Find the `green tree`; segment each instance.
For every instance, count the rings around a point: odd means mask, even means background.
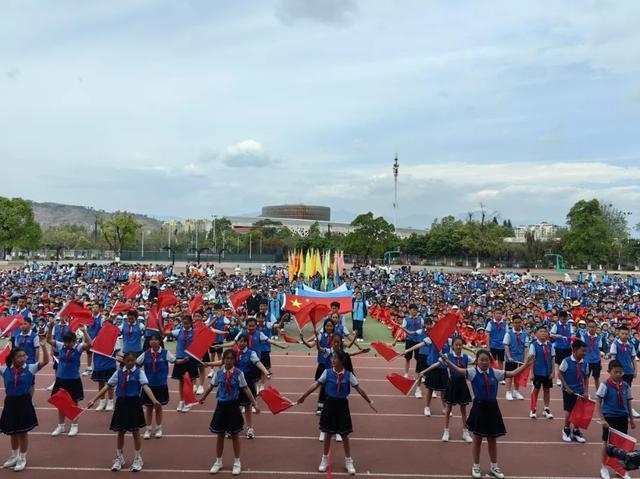
[[[15,248],[30,250],[38,249],[42,234],[41,228],[34,218],[33,211],[31,203],[20,198],[9,199],[9,198],[0,197],[0,246],[4,251],[5,255]]]
[[[563,251],[570,261],[576,264],[584,265],[588,263],[606,263],[610,256],[613,242],[602,207],[596,198],[589,201],[581,200],[575,203],[567,215],[567,223],[569,227],[563,237]]]
[[[89,232],[84,227],[76,225],[60,225],[51,227],[44,231],[42,241],[43,246],[55,250],[56,254],[56,259],[60,259],[62,252],[66,250],[75,249],[87,249],[92,247],[92,243]]]
[[[459,256],[463,254],[464,248],[463,242],[465,233],[464,224],[461,220],[457,220],[452,216],[447,216],[438,221],[437,219],[433,221],[429,232],[426,252],[428,256],[435,257],[448,257]]]
[[[137,242],[137,234],[142,225],[135,220],[131,213],[118,211],[108,216],[101,214],[97,216],[98,225],[109,248],[120,256],[123,248],[128,245],[135,245]]]
[[[345,237],[345,250],[349,253],[355,254],[367,258],[378,258],[382,257],[384,252],[397,247],[399,242],[394,232],[394,226],[381,217],[374,218],[373,213],[369,212],[358,216],[350,223],[355,229]]]

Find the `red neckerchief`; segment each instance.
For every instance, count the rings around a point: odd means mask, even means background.
[[[545,367],[548,368],[549,352],[548,347],[546,341],[543,345],[542,343],[543,352],[545,363]]]
[[[130,372],[129,370],[125,368],[123,371],[123,376],[122,387],[121,385],[123,395],[126,395],[126,383]]]
[[[183,350],[186,349],[187,345],[187,339],[189,331],[192,331],[190,330],[183,330],[182,344]]]
[[[134,324],[128,323],[128,334],[130,337],[133,331],[133,325]]]
[[[616,383],[610,378],[607,381],[608,384],[616,390],[617,394],[618,404],[620,408],[624,408],[624,401],[623,394],[624,386],[624,382],[621,381],[619,385]]]
[[[149,348],[148,352],[150,355],[152,359],[152,371],[154,374],[157,370],[157,358],[159,357],[160,351],[156,352]]]
[[[336,388],[336,392],[338,395],[339,397],[341,385],[341,381],[344,375],[344,371],[340,373],[338,373],[334,371],[334,373],[336,376],[336,384],[337,382]]]
[[[577,384],[579,385],[582,381],[582,373],[581,366],[580,362],[576,361],[575,358],[572,358],[576,364],[576,376]]]
[[[65,360],[67,363],[70,362],[71,358],[72,350],[70,349],[66,349],[66,353]]]
[[[462,368],[463,367],[462,356],[456,356],[457,362],[458,367]]]
[[[624,354],[626,353],[627,345],[627,344],[620,341],[620,343],[621,353]]]
[[[502,322],[495,321],[496,324],[498,328],[498,332],[501,332],[502,326]]]
[[[234,392],[233,388],[231,384],[231,380],[235,372],[235,367],[230,370],[224,372],[225,386],[226,390],[230,393],[229,394],[233,396]]]
[[[248,345],[249,349],[253,349],[252,346],[253,338],[253,334],[249,334],[248,337]]]
[[[597,337],[597,335],[593,335],[593,337],[590,333],[588,336],[590,338],[589,351],[589,352],[593,352]]]
[[[516,338],[516,342],[519,348],[520,345],[520,340],[521,332],[514,331],[514,333]]]
[[[17,388],[19,377],[24,369],[25,368],[18,368],[14,367],[14,388]]]

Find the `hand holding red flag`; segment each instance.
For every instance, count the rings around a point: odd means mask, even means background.
[[[167,289],[158,293],[157,303],[157,307],[159,311],[168,307],[174,305],[178,302],[178,298],[175,295],[172,289]]]
[[[229,297],[231,303],[234,310],[237,310],[241,305],[245,303],[247,299],[251,296],[251,292],[249,288],[245,288],[234,292]]]
[[[109,316],[115,316],[129,311],[133,311],[136,309],[131,305],[126,303],[120,302],[118,299],[114,305],[111,310],[109,314],[111,315]]]
[[[209,349],[214,342],[217,336],[213,331],[206,327],[201,327],[199,330],[195,331],[191,342],[185,352],[201,363],[203,355],[209,350]]]
[[[281,331],[281,335],[283,339],[286,343],[297,344],[301,343],[300,342],[300,341],[287,335],[286,333],[282,332]]]
[[[455,331],[457,323],[460,319],[459,313],[453,312],[449,312],[436,323],[431,329],[428,334],[437,350],[441,351],[445,343],[452,335]]]
[[[270,386],[265,388],[259,393],[259,398],[260,396],[271,412],[275,415],[288,409],[294,405],[294,403],[280,394],[278,390]]]
[[[20,327],[24,322],[24,318],[21,314],[14,315],[0,318],[0,337],[9,336],[12,332]]]
[[[595,409],[595,402],[583,397],[583,396],[578,395],[576,402],[571,412],[569,419],[569,423],[573,424],[580,429],[587,429],[591,422]]]
[[[139,282],[135,282],[130,284],[123,287],[123,294],[125,298],[129,300],[134,298],[139,295],[142,291],[142,287]]]
[[[9,343],[0,351],[0,365],[5,364],[6,360],[10,353],[11,348]]]
[[[146,329],[160,332],[161,328],[160,327],[160,317],[157,305],[150,308],[149,313],[147,319]]]
[[[203,303],[203,295],[199,292],[189,303],[189,309],[191,316],[193,316],[195,312],[196,312],[202,309]]]
[[[391,361],[401,355],[394,350],[391,346],[385,343],[376,341],[371,343],[371,347],[375,349],[377,353],[387,361]]]
[[[386,379],[390,381],[392,385],[405,395],[408,395],[409,393],[418,382],[421,379],[415,380],[411,379],[397,373],[392,373],[388,375],[387,374]]]
[[[189,406],[190,407],[200,402],[197,400],[193,390],[193,385],[190,377],[188,372],[185,372],[183,378],[183,384],[182,388],[183,392],[183,398],[185,406]]]
[[[65,389],[61,388],[47,400],[48,402],[53,405],[66,417],[71,421],[75,421],[84,410],[78,407],[69,394]]]
[[[113,357],[112,355],[118,338],[120,334],[120,329],[115,325],[109,321],[105,321],[96,337],[93,341],[91,351],[102,356]]]

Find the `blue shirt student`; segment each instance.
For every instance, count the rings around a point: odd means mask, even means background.
[[[423,318],[419,316],[414,317],[410,316],[406,316],[401,326],[409,331],[406,336],[406,341],[411,341],[415,343],[421,341],[420,333],[421,333],[423,328],[424,322]]]
[[[626,375],[631,375],[635,372],[634,365],[635,349],[631,343],[627,342],[623,343],[620,339],[616,339],[611,345],[609,353],[622,364],[624,373]]]
[[[588,364],[597,364],[601,362],[600,347],[601,341],[602,339],[600,333],[592,336],[588,333],[582,334],[582,339],[586,346],[587,351],[585,358]]]
[[[516,331],[512,329],[506,333],[503,339],[503,344],[509,346],[509,352],[510,356],[509,360],[520,363],[524,363],[524,354],[526,349],[529,345],[529,339],[527,333],[524,331]]]
[[[112,387],[116,387],[116,397],[139,397],[141,394],[143,386],[149,383],[145,373],[140,369],[134,366],[131,370],[124,368],[117,370],[108,381],[107,384]]]
[[[241,390],[247,386],[247,382],[245,376],[242,371],[241,371],[235,367],[229,370],[222,368],[217,371],[212,379],[210,384],[214,387],[217,387],[216,396],[218,402],[226,402],[238,399]]]
[[[142,348],[142,342],[144,327],[139,321],[132,323],[125,321],[120,327],[123,340],[123,352],[140,352]]]
[[[355,376],[351,372],[344,370],[339,373],[332,369],[327,369],[322,374],[317,381],[319,384],[324,385],[327,396],[334,398],[343,399],[348,397],[350,393],[350,388],[358,386],[358,382]]]
[[[475,399],[483,401],[495,401],[497,397],[498,383],[506,378],[505,371],[501,370],[496,370],[489,368],[484,374],[478,367],[467,368],[467,378],[470,380]]]
[[[504,338],[507,331],[507,323],[504,319],[500,321],[495,321],[497,320],[493,319],[488,322],[485,330],[489,335],[489,343],[490,349],[504,350]]]
[[[160,348],[157,352],[150,348],[149,349],[136,358],[136,366],[144,366],[144,370],[148,380],[149,386],[165,386],[167,383],[167,379],[169,371],[169,363],[174,363],[176,359],[176,356],[168,350]]]
[[[606,381],[601,382],[596,394],[602,401],[602,412],[604,417],[628,417],[630,412],[628,409],[628,401],[633,399],[630,386],[622,380],[619,384],[610,379]]]
[[[36,363],[36,352],[40,347],[39,337],[35,331],[31,331],[25,334],[21,329],[17,329],[12,336],[12,340],[13,348],[23,348],[27,356],[27,364],[32,364]]]
[[[559,369],[563,374],[565,382],[570,389],[576,394],[580,395],[584,394],[584,381],[588,373],[587,363],[582,358],[580,361],[576,361],[575,357],[572,355],[563,360],[559,367]],[[563,385],[563,390],[566,391],[566,389]]]
[[[56,377],[60,379],[70,380],[80,378],[80,360],[83,350],[83,343],[73,345],[71,348],[65,347],[64,343],[56,340],[55,345],[55,349],[58,354],[58,367],[56,370]]]
[[[15,367],[0,366],[0,373],[2,376],[4,381],[6,396],[13,396],[11,397],[30,395],[34,382],[34,377],[39,369],[39,364],[29,364],[24,367],[16,371]],[[16,372],[18,373],[16,377]]]
[[[529,355],[535,357],[533,368],[534,376],[550,377],[553,372],[553,358],[555,354],[554,346],[548,341],[541,343],[538,339],[529,346]]]

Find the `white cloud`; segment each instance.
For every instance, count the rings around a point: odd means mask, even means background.
[[[267,154],[261,143],[252,139],[247,139],[226,148],[224,152],[220,156],[221,161],[227,166],[232,167],[265,167],[274,162]]]
[[[284,24],[289,25],[293,24],[299,21],[309,21],[330,24],[342,24],[349,21],[349,20],[357,9],[357,5],[355,0],[279,0],[276,9],[276,15]]]

